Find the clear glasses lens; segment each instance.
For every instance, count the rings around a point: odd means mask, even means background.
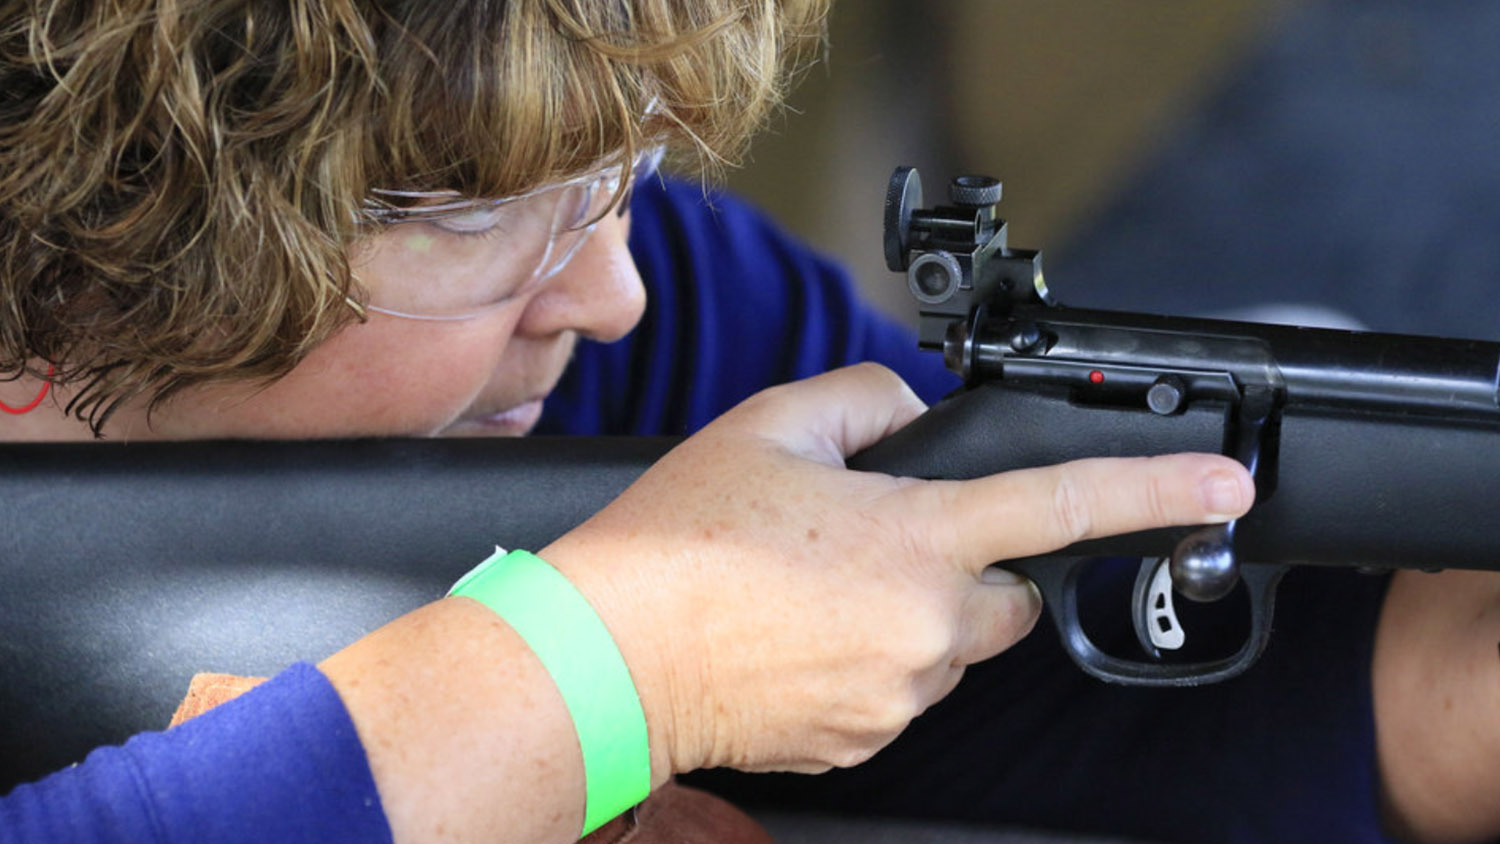
[[[386,196],[421,199],[424,203],[409,209],[381,208],[370,211],[374,221],[392,224],[379,236],[368,241],[354,258],[355,272],[365,283],[369,294],[368,309],[398,316],[441,320],[470,318],[523,294],[560,271],[581,248],[619,191],[619,171],[612,170],[519,197],[488,201],[461,199],[449,194],[383,192]],[[657,149],[636,160],[632,175],[634,181],[650,176],[662,156]]]
[[[558,208],[560,226],[554,230],[548,255],[537,269],[536,276],[539,281],[550,278],[562,269],[585,242],[596,226],[599,219],[618,190],[619,181],[617,175],[602,182],[595,182],[583,186],[574,194],[563,198],[563,205]]]

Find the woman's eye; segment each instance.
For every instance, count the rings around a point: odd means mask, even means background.
[[[432,220],[432,224],[443,230],[460,234],[478,234],[490,232],[498,227],[507,215],[507,209],[502,205],[482,207],[456,214],[439,217]]]

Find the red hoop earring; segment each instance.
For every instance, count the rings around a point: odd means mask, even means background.
[[[51,386],[51,378],[54,373],[54,367],[49,364],[44,383],[38,395],[28,404],[19,408],[13,408],[0,401],[0,411],[15,415],[24,414],[34,409],[43,401]]]

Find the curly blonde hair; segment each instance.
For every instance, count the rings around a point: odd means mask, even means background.
[[[184,388],[215,381],[280,377],[332,332],[359,315],[347,253],[359,234],[359,209],[374,189],[451,190],[479,198],[512,195],[586,170],[604,160],[662,140],[698,153],[700,162],[731,162],[780,100],[789,74],[821,39],[826,0],[0,0],[0,376],[15,377],[51,365],[53,382],[79,384],[68,411],[98,429],[123,402],[146,395],[152,407]]]

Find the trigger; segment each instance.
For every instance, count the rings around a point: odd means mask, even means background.
[[[1176,615],[1172,595],[1173,588],[1168,557],[1143,559],[1134,590],[1134,626],[1141,648],[1154,657],[1160,657],[1160,650],[1178,650],[1185,644],[1185,633]]]

